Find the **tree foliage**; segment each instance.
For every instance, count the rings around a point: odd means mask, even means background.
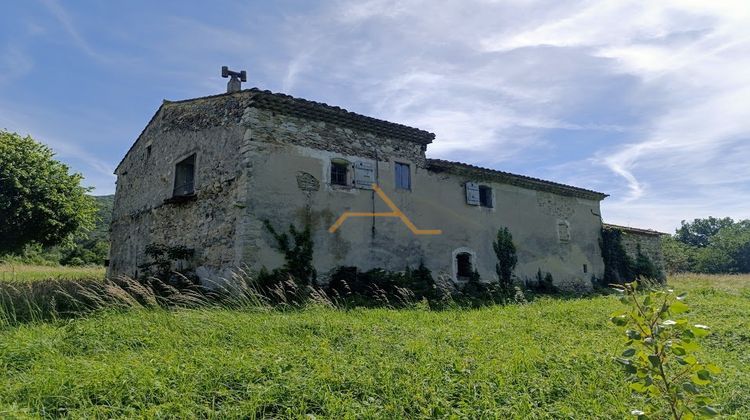
[[[507,227],[504,227],[498,230],[495,243],[493,241],[493,248],[498,261],[496,264],[496,272],[498,275],[499,285],[502,290],[513,291],[513,271],[517,264],[516,248],[513,242],[513,237]]]
[[[663,239],[663,251],[666,267],[671,272],[683,272],[687,271],[709,273],[750,273],[750,220],[734,221],[730,218],[719,219],[710,217],[706,219],[696,219],[690,223],[683,222],[681,228],[677,229],[674,237]]]
[[[720,218],[709,217],[704,219],[695,219],[691,222],[681,221],[681,227],[677,229],[675,235],[676,239],[685,244],[697,247],[707,247],[710,243],[712,237],[719,233],[722,228],[729,227],[735,224],[730,217]]]
[[[0,221],[0,254],[5,254],[21,252],[25,246],[35,243],[44,246],[52,246],[71,240],[77,232],[93,227],[96,210],[96,206],[93,199],[87,195],[88,189],[81,185],[82,175],[70,172],[67,166],[54,159],[54,154],[50,148],[37,142],[29,136],[23,137],[15,133],[0,130]]]

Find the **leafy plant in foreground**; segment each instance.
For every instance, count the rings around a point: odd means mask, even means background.
[[[685,318],[672,318],[688,311],[689,307],[684,301],[685,294],[677,296],[669,289],[656,289],[639,292],[637,282],[612,286],[623,293],[621,301],[630,308],[612,314],[611,321],[616,325],[626,328],[626,350],[615,360],[621,364],[629,375],[629,389],[644,396],[646,407],[630,412],[640,419],[652,417],[661,418],[669,416],[674,419],[690,419],[698,417],[711,417],[718,414],[717,409],[709,405],[712,401],[703,392],[704,387],[712,382],[713,376],[721,371],[715,364],[700,362],[694,355],[700,348],[697,340],[709,334],[709,328],[705,325],[691,324]]]

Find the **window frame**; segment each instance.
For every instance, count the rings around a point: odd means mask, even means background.
[[[452,278],[454,282],[458,283],[462,283],[470,280],[470,277],[464,276],[459,276],[458,269],[458,256],[462,254],[468,254],[471,272],[470,275],[473,275],[473,271],[478,271],[477,262],[478,262],[477,255],[475,251],[467,247],[460,247],[453,250],[451,254]]]
[[[177,159],[173,166],[174,170],[174,174],[172,188],[172,198],[190,197],[196,195],[198,175],[197,177],[198,156],[198,152],[191,152],[191,153],[184,155]],[[178,180],[180,168],[180,165],[192,158],[192,175],[191,190],[186,193],[178,193],[178,187],[181,187],[188,184],[184,183],[178,186]]]
[[[494,197],[493,188],[488,185],[478,185],[479,195],[479,206],[487,208],[494,208],[494,203],[493,205]]]
[[[343,159],[334,159],[336,158],[330,160],[330,165],[328,173],[329,177],[329,183],[331,186],[346,187],[351,187],[350,183],[351,169],[351,163]],[[338,182],[334,182],[335,179],[340,181],[339,177],[334,178],[334,169],[336,168],[343,169],[343,183]]]

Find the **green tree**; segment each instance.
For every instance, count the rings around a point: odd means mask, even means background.
[[[666,272],[674,273],[694,271],[697,250],[693,247],[686,244],[678,240],[674,237],[665,235],[661,240],[662,250]]]
[[[496,270],[499,280],[499,285],[502,291],[509,293],[513,290],[513,282],[512,278],[513,272],[517,264],[516,248],[513,242],[512,235],[506,226],[498,230],[495,243],[493,241],[493,247],[498,261],[496,265]]]
[[[54,159],[54,154],[49,147],[37,142],[29,136],[23,137],[15,133],[0,130],[0,222],[0,254],[19,253],[27,245],[36,243],[45,246],[57,245],[71,239],[75,233],[92,228],[97,209],[93,199],[87,195],[88,189],[81,186],[82,175],[70,172],[67,166]]]
[[[711,238],[717,234],[723,228],[732,226],[734,222],[730,217],[720,218],[709,217],[704,219],[695,219],[691,222],[681,221],[681,227],[676,230],[675,238],[680,241],[688,245],[699,247],[707,247],[710,243]]]
[[[750,220],[744,220],[723,228],[712,238],[709,246],[704,249],[699,260],[699,268],[701,271],[714,273],[724,272],[735,273],[745,273],[750,272]]]

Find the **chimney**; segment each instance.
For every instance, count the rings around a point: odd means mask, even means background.
[[[241,90],[241,82],[247,82],[246,71],[243,70],[239,72],[232,71],[228,69],[228,66],[222,66],[222,71],[221,75],[224,79],[230,77],[227,86],[227,93],[237,92]]]

